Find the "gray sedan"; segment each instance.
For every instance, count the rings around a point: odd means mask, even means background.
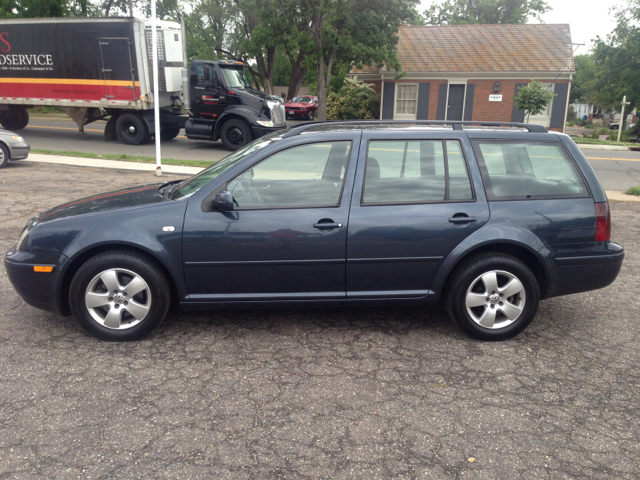
[[[6,130],[0,128],[0,169],[6,166],[10,160],[13,161],[27,158],[30,151],[30,147],[21,136],[13,132]]]

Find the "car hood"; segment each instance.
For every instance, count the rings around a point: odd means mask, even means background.
[[[161,183],[131,188],[110,192],[88,197],[70,202],[56,207],[39,215],[32,220],[33,223],[42,223],[74,216],[97,213],[119,209],[136,207],[168,201],[170,201],[157,192]]]

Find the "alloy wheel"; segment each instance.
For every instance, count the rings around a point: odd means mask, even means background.
[[[509,326],[519,318],[525,308],[526,298],[524,285],[516,276],[508,272],[500,270],[493,270],[482,274],[472,282],[466,293],[465,300],[467,312],[473,321],[484,328],[497,329]]]
[[[150,311],[152,299],[150,288],[143,278],[130,270],[115,268],[101,272],[90,281],[85,292],[85,305],[92,318],[99,324],[109,329],[122,330],[132,328],[144,320]]]

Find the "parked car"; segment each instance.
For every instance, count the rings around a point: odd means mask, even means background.
[[[299,96],[294,98],[289,102],[285,102],[285,109],[287,117],[299,117],[311,120],[314,116],[317,109],[317,96]]]
[[[0,128],[0,168],[5,167],[9,161],[15,161],[27,158],[30,151],[30,147],[21,136],[11,131]]]
[[[540,299],[604,288],[616,279],[624,257],[623,247],[610,241],[611,222],[607,197],[595,173],[570,137],[536,125],[447,122],[350,121],[303,125],[264,136],[190,178],[98,195],[58,206],[29,220],[15,246],[6,254],[5,266],[12,284],[29,305],[64,314],[73,313],[85,329],[104,340],[132,340],[145,335],[161,323],[173,297],[185,309],[242,307],[410,305],[428,307],[442,300],[452,320],[471,336],[486,340],[502,340],[518,334],[534,319]]]

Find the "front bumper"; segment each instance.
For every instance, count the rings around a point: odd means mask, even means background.
[[[63,274],[69,260],[66,256],[58,254],[39,254],[17,251],[14,247],[5,255],[4,265],[11,283],[25,302],[37,308],[65,315],[69,314],[68,310],[62,303],[62,298],[60,294]],[[52,266],[54,270],[50,273],[35,273],[33,267],[38,265]]]
[[[27,143],[13,141],[11,142],[6,142],[9,150],[10,160],[14,161],[17,160],[26,159],[28,156],[30,151],[30,147]]]
[[[624,251],[623,247],[612,242],[608,242],[587,254],[579,254],[567,255],[562,253],[555,255],[555,266],[548,289],[544,298],[548,298],[594,290],[606,287],[615,281],[620,271],[624,258]]]
[[[274,132],[284,129],[287,126],[272,127],[252,126],[252,129],[254,138],[258,138],[268,134]]]

